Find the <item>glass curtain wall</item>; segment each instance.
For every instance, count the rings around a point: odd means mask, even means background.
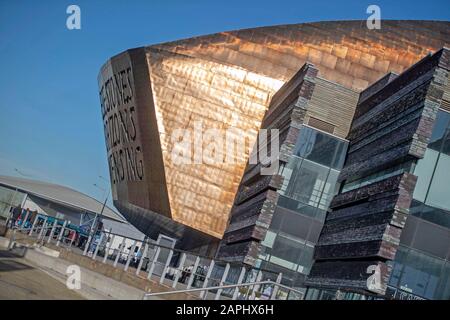
[[[410,210],[410,214],[450,230],[450,113],[439,110],[434,126],[431,138],[423,159],[419,160],[415,166],[414,173],[418,178],[413,196],[413,200]],[[448,260],[444,260],[425,252],[402,246],[397,252],[390,281],[390,286],[404,295],[410,293],[426,299],[450,299],[450,264]]]
[[[410,213],[425,220],[450,228],[450,113],[440,110],[437,117],[429,144],[423,159],[419,160],[415,168],[414,173],[418,178],[413,197],[414,199],[411,208]]]
[[[293,155],[290,160],[285,166],[281,168],[281,173],[284,177],[284,182],[280,192],[280,197],[278,205],[287,209],[324,221],[326,215],[326,211],[337,188],[336,184],[339,173],[345,159],[347,145],[346,141],[324,133],[309,127],[303,126],[296,144]]]
[[[305,275],[309,273],[313,260],[314,243],[305,240],[305,235],[311,232],[312,224],[321,225],[325,218],[328,207],[335,193],[338,189],[337,179],[344,162],[347,146],[347,141],[338,138],[307,126],[302,126],[293,154],[289,162],[280,168],[280,174],[284,176],[283,186],[279,191],[280,195],[278,205],[282,210],[276,210],[262,246],[262,251],[259,258],[262,266],[270,269],[283,268],[276,271],[281,271],[289,277],[285,269],[291,270],[294,287],[299,273]]]
[[[399,300],[403,297],[415,296],[424,299],[429,299],[450,300],[450,262],[433,256],[429,254],[404,246],[400,246],[397,252],[395,260],[393,264],[392,272],[389,283],[390,294]]]

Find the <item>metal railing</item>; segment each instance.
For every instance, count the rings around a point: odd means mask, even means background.
[[[144,301],[149,297],[154,297],[159,296],[176,294],[183,293],[189,293],[200,292],[200,294],[204,293],[205,291],[227,289],[235,289],[231,300],[236,300],[239,298],[240,288],[250,287],[249,289],[244,291],[244,300],[248,300],[248,298],[252,298],[253,301],[257,297],[263,297],[267,299],[273,300],[277,300],[277,295],[279,288],[282,288],[296,293],[303,296],[303,292],[290,287],[284,285],[280,283],[282,275],[280,274],[276,282],[269,280],[235,284],[224,285],[218,286],[214,286],[203,288],[185,289],[162,292],[158,292],[154,293],[150,292],[144,294],[143,299]],[[255,288],[262,288],[264,287],[272,289],[270,290],[262,291]]]
[[[240,264],[223,261],[162,245],[151,239],[140,239],[132,238],[106,231],[99,231],[92,235],[81,235],[75,231],[69,221],[41,215],[35,215],[32,220],[27,215],[20,221],[12,221],[13,237],[22,234],[35,240],[35,244],[40,245],[53,244],[57,247],[61,247],[105,264],[109,264],[126,272],[133,272],[135,276],[152,281],[173,289],[179,293],[200,292],[199,299],[254,299],[261,296],[279,299],[303,299],[303,292],[281,283],[283,279],[282,274]],[[166,295],[171,293],[164,292],[148,294],[149,296],[159,294]],[[276,291],[275,297],[271,291]]]

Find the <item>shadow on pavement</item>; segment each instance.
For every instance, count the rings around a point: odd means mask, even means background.
[[[0,250],[0,272],[4,272],[22,270],[31,269],[33,268],[29,266],[20,262],[19,262],[12,260],[8,260],[10,259],[19,258],[20,256],[12,252],[4,250]]]

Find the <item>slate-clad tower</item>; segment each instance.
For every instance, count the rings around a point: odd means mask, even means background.
[[[398,76],[389,74],[361,93],[348,137],[349,145],[346,160],[340,175],[341,191],[331,202],[331,211],[327,217],[314,253],[315,262],[310,273],[307,283],[313,287],[340,289],[385,294],[394,259],[402,237],[402,232],[409,215],[413,198],[417,198],[416,183],[424,183],[426,175],[416,168],[419,160],[424,158],[435,128],[441,126],[436,120],[439,112],[449,112],[449,85],[450,53],[449,49],[444,49],[426,57]],[[378,283],[368,284],[367,281],[370,276]],[[429,167],[427,174],[431,175],[434,169]],[[446,193],[442,188],[436,192]],[[378,274],[373,277],[376,269]],[[442,161],[445,155],[443,150]]]

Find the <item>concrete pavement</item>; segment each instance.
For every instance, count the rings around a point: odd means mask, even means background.
[[[15,300],[29,300],[40,299],[47,300],[84,299],[77,292],[68,289],[62,282],[55,279],[46,273],[34,267],[22,258],[15,254],[5,250],[0,250],[0,299]]]

